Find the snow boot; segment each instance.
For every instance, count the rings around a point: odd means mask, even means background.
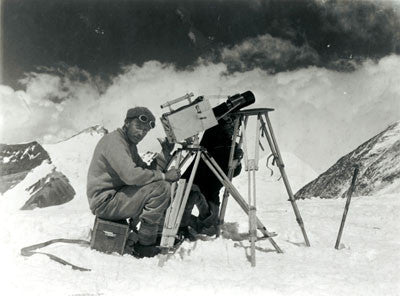
[[[188,239],[190,241],[195,241],[196,239],[195,234],[192,233],[188,226],[183,226],[185,227],[180,227],[177,234],[178,236],[179,237],[183,239]]]
[[[159,247],[160,246],[152,245],[143,245],[139,243],[136,243],[133,247],[132,255],[136,257],[136,258],[153,257],[159,254],[161,251]]]
[[[212,236],[217,235],[218,229],[216,225],[212,225],[208,227],[203,227],[199,233],[199,234],[203,234],[208,236]]]
[[[135,244],[138,243],[138,236],[137,231],[130,231],[128,236],[126,240],[124,252],[124,254],[131,254],[133,253]]]
[[[200,219],[195,217],[192,217],[190,225],[194,227],[198,234],[203,234],[208,236],[212,236],[216,235],[218,231],[219,219],[218,214],[219,216],[219,205],[215,203],[211,202],[209,202],[209,210],[210,214],[204,219]]]

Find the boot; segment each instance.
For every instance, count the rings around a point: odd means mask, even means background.
[[[132,255],[136,257],[136,258],[153,257],[159,254],[161,251],[159,247],[155,245],[143,245],[139,243],[137,243],[133,246],[133,250]]]
[[[130,231],[127,239],[126,240],[125,248],[124,250],[124,254],[133,254],[135,244],[138,243],[138,236],[136,232],[132,231]]]
[[[178,237],[182,237],[184,239],[188,239],[190,241],[195,241],[196,239],[195,235],[191,232],[188,226],[182,226],[184,227],[179,227],[178,232]]]
[[[197,217],[192,215],[191,220],[189,226],[198,234],[204,234],[208,236],[213,236],[217,234],[217,225],[213,225],[208,223],[205,223],[208,225],[205,225],[201,219]]]
[[[209,210],[210,214],[208,217],[201,221],[201,222],[203,226],[199,233],[201,234],[205,234],[209,236],[212,236],[217,234],[217,229],[219,221],[219,205],[215,203],[211,202],[209,202]]]
[[[201,232],[200,233],[200,234],[204,234],[208,236],[212,236],[217,235],[217,226],[215,225],[210,225],[212,226],[202,228]]]

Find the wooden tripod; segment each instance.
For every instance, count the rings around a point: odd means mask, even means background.
[[[273,239],[274,233],[270,233],[262,223],[255,215],[252,211],[252,207],[247,204],[245,200],[231,182],[231,181],[218,164],[207,151],[207,150],[197,144],[192,147],[187,147],[179,149],[175,158],[178,165],[177,167],[182,167],[184,162],[186,162],[191,155],[195,155],[194,165],[191,174],[187,183],[182,179],[180,180],[172,186],[172,199],[170,207],[167,209],[162,236],[160,247],[161,247],[161,254],[159,258],[159,266],[163,266],[169,255],[173,250],[174,242],[190,192],[193,182],[200,160],[202,160],[222,184],[227,192],[232,196],[253,222],[253,227],[259,230],[263,235],[262,239],[268,239],[278,253],[282,253],[282,251]],[[181,162],[183,150],[189,152]]]
[[[242,135],[240,138],[238,145],[242,145],[243,140],[246,144],[246,129],[249,117],[253,116],[257,116],[256,138],[255,153],[255,159],[249,159],[246,145],[244,147],[245,168],[248,173],[249,203],[252,207],[252,211],[256,212],[255,173],[258,169],[258,165],[260,137],[260,130],[266,138],[280,172],[293,209],[296,217],[296,220],[300,227],[305,241],[306,246],[310,247],[310,244],[305,230],[303,221],[298,208],[286,173],[285,168],[272,127],[270,120],[267,113],[275,110],[274,109],[266,108],[261,108],[257,109],[249,109],[230,114],[235,117],[234,133],[232,139],[232,144],[230,153],[229,164],[228,179],[232,180],[234,170],[236,166],[234,159],[235,146],[237,145],[236,140],[239,136],[240,127],[242,126]],[[220,225],[223,225],[225,216],[228,199],[230,192],[225,189],[221,206],[219,220]],[[253,254],[255,249],[254,243],[255,239],[254,228],[252,225],[251,214],[250,217],[250,227],[251,249]]]

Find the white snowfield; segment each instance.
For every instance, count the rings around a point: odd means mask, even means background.
[[[252,268],[246,256],[250,242],[234,240],[248,230],[247,217],[233,200],[229,200],[226,219],[226,235],[233,238],[207,239],[184,243],[174,256],[169,259],[163,268],[158,267],[158,258],[137,259],[129,255],[105,254],[80,245],[58,244],[41,249],[82,267],[91,268],[89,272],[76,271],[39,254],[23,258],[19,252],[22,247],[56,238],[65,238],[89,240],[94,217],[89,210],[85,192],[87,168],[95,145],[101,135],[83,135],[45,148],[49,153],[55,166],[69,178],[77,193],[72,201],[63,205],[30,211],[17,210],[25,203],[28,193],[24,190],[33,182],[46,175],[53,165],[45,163],[35,169],[17,186],[0,197],[0,214],[2,218],[0,263],[3,270],[1,278],[2,295],[242,295],[400,295],[400,289],[400,205],[399,194],[365,197],[353,197],[342,238],[341,249],[335,251],[334,247],[345,203],[344,199],[328,200],[314,199],[297,201],[312,247],[306,247],[282,182],[276,169],[273,176],[269,176],[269,171],[265,166],[266,157],[260,161],[260,170],[257,174],[258,209],[257,214],[268,230],[278,234],[275,240],[283,250],[283,254],[276,253],[268,241],[257,242],[257,266]],[[315,177],[315,172],[293,155],[284,153],[283,157],[294,192]],[[246,199],[247,192],[247,176],[245,171],[233,182]]]

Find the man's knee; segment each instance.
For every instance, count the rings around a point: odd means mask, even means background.
[[[168,206],[170,201],[171,193],[171,186],[169,182],[165,181],[158,181],[148,185],[148,186],[152,186],[152,189],[149,195],[148,199],[148,203],[152,203],[155,207],[159,207],[162,209],[166,209]]]
[[[158,181],[154,183],[153,183],[155,187],[156,185],[155,193],[156,195],[163,196],[166,198],[169,198],[171,193],[171,185],[169,182],[165,181]]]
[[[164,214],[170,203],[171,196],[170,193],[171,187],[169,182],[163,181],[158,181],[145,186],[151,186],[151,189],[148,196],[147,196],[143,211],[140,217],[141,220],[149,224],[158,224],[162,218]]]

